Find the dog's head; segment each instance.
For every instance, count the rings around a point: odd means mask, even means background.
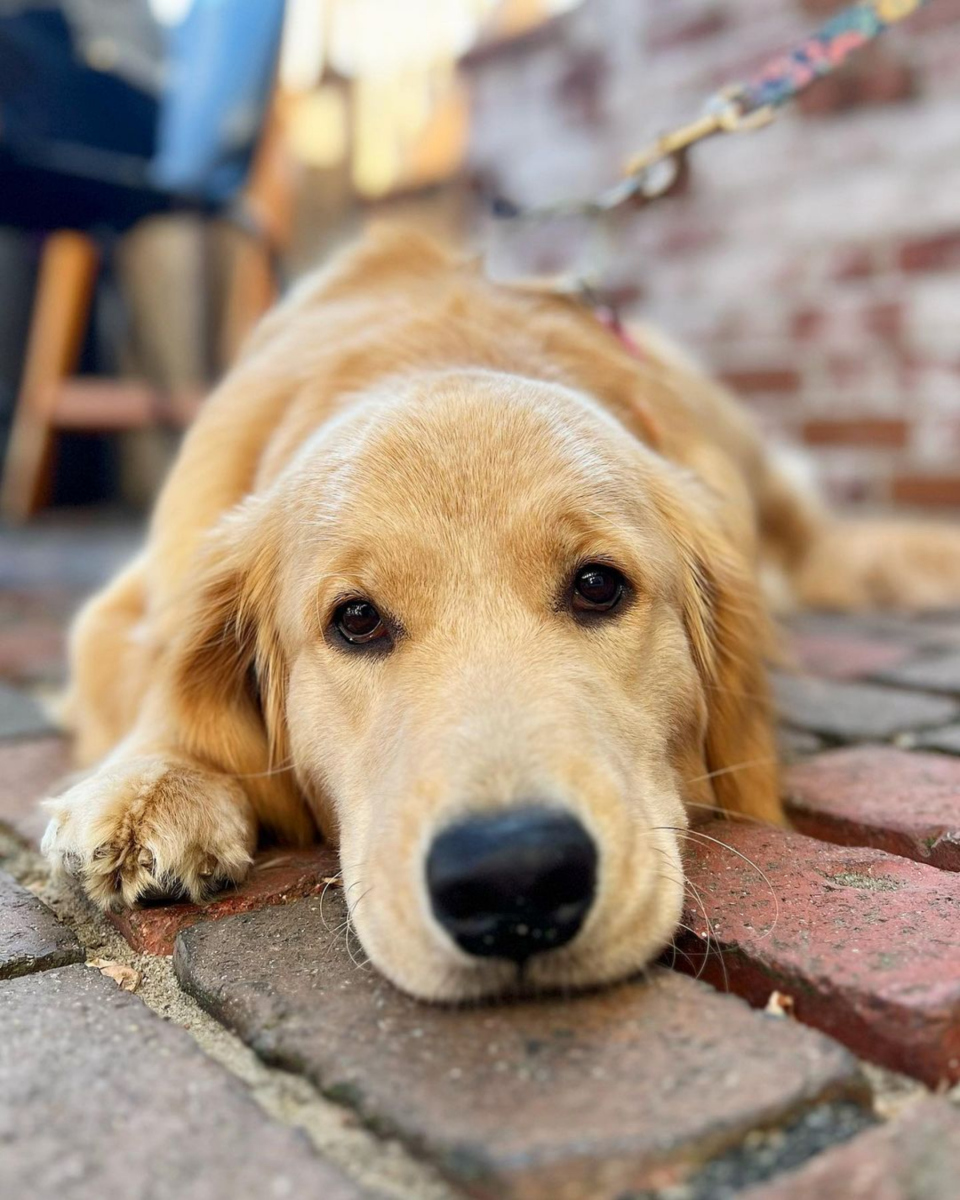
[[[354,926],[370,959],[397,985],[420,997],[455,1001],[528,987],[581,986],[625,976],[658,954],[676,930],[684,894],[682,847],[689,805],[753,812],[769,805],[772,775],[769,721],[763,697],[761,612],[749,563],[721,527],[715,498],[691,475],[656,455],[582,391],[490,370],[405,375],[382,382],[311,434],[275,481],[231,515],[211,539],[194,627],[185,632],[182,685],[208,756],[224,758],[216,710],[261,727],[275,766],[288,767],[340,848],[345,892]]]

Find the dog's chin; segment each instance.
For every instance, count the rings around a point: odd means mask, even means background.
[[[464,1004],[552,995],[565,995],[598,989],[639,975],[668,945],[680,920],[678,903],[660,911],[655,926],[648,921],[624,922],[615,941],[591,936],[576,939],[570,946],[530,958],[522,966],[496,958],[471,958],[452,948],[448,950],[432,945],[429,950],[398,957],[394,951],[381,956],[373,945],[367,951],[372,964],[393,986],[419,1000],[446,1005]]]
[[[593,990],[637,976],[664,948],[658,944],[646,953],[632,953],[614,957],[590,955],[586,950],[578,954],[566,954],[561,951],[536,957],[521,965],[495,959],[466,963],[456,959],[439,957],[414,972],[383,964],[379,970],[395,987],[418,1000],[445,1005],[480,1003],[554,995],[563,996]]]

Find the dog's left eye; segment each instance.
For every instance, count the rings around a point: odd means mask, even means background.
[[[623,575],[616,569],[606,564],[598,563],[589,563],[580,568],[574,577],[572,602],[575,610],[582,612],[608,612],[615,608],[620,602],[625,592],[626,582]]]
[[[376,607],[368,601],[359,599],[349,601],[340,605],[333,614],[333,625],[337,632],[350,644],[359,646],[379,642],[389,637],[389,632]]]

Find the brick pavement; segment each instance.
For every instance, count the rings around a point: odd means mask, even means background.
[[[957,1109],[946,1099],[931,1099],[893,1116],[871,1102],[879,1062],[917,1080],[920,1093],[960,1080],[960,749],[954,668],[960,616],[922,620],[805,618],[797,622],[796,651],[804,674],[780,682],[787,717],[785,796],[796,832],[714,823],[690,840],[687,864],[701,902],[687,912],[688,932],[650,977],[591,995],[452,1011],[408,1001],[362,964],[339,928],[335,864],[327,851],[264,850],[250,882],[208,906],[160,905],[121,919],[129,962],[141,966],[171,952],[183,988],[266,1062],[335,1101],[370,1133],[371,1155],[420,1157],[447,1177],[453,1194],[570,1200],[680,1194],[698,1200],[726,1197],[883,1196],[937,1200],[954,1192]],[[131,1195],[206,1197],[364,1194],[293,1127],[283,1105],[267,1111],[226,1062],[212,1059],[181,1029],[176,1004],[160,1008],[148,987],[133,996],[80,961],[100,954],[73,905],[56,906],[77,930],[66,928],[30,891],[44,875],[32,850],[41,828],[31,801],[67,769],[64,746],[36,716],[31,665],[15,655],[4,682],[0,752],[0,856],[29,889],[0,877],[0,1174],[22,1184],[14,1194],[75,1197]],[[418,1187],[396,1183],[392,1196],[418,1200]],[[3,612],[5,630],[31,614]]]

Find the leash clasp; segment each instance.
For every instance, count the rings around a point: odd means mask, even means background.
[[[724,88],[712,98],[702,116],[661,136],[643,150],[628,160],[623,171],[628,177],[642,174],[664,160],[680,158],[694,145],[719,133],[748,132],[764,127],[774,119],[775,109],[771,104],[748,112],[744,107],[742,94],[738,86]]]

